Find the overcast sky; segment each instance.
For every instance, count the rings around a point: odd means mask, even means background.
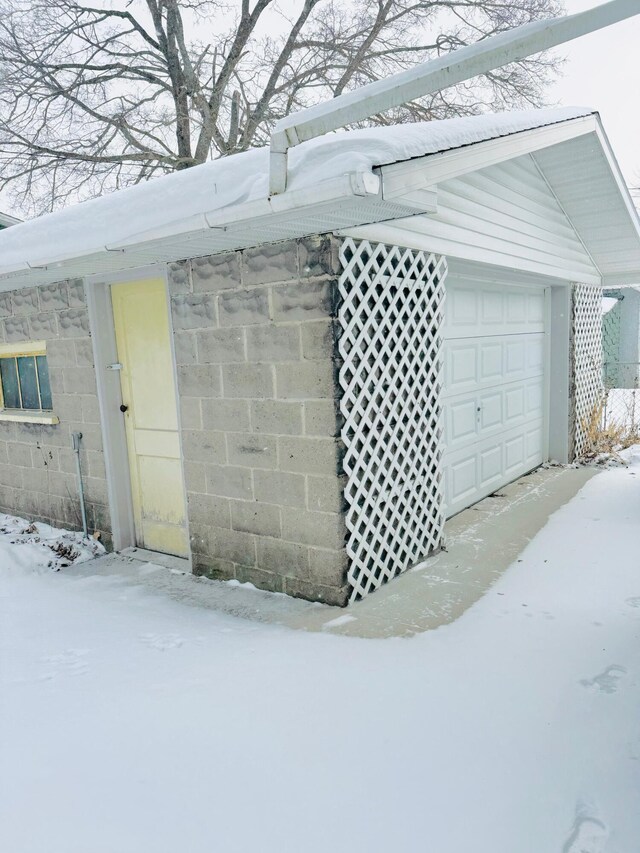
[[[562,105],[588,106],[599,111],[608,136],[628,184],[640,185],[640,15],[565,45],[558,49],[568,60],[563,69],[564,75],[549,94]],[[565,0],[568,13],[577,12],[598,5],[594,0]]]

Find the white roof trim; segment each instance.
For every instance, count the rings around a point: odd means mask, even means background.
[[[600,130],[602,144],[640,241],[640,226],[618,166],[596,116],[586,109],[571,108],[503,114],[345,133],[305,143],[292,151],[298,158],[297,180],[284,195],[266,197],[267,148],[210,163],[28,222],[0,233],[0,290],[5,290],[80,276],[106,275],[117,271],[319,233],[436,211],[437,197],[433,187],[444,178],[474,170]],[[89,235],[113,234],[113,239],[95,245],[92,237],[82,243],[70,229],[90,220]],[[127,222],[147,216],[154,222],[147,228],[127,229]],[[171,221],[165,212],[174,210],[178,216]],[[345,164],[360,166],[345,172]]]

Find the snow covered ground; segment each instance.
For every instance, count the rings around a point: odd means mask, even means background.
[[[552,519],[500,581],[456,623],[409,639],[369,640],[298,631],[242,620],[164,598],[120,577],[82,577],[45,570],[45,562],[0,539],[0,850],[10,853],[315,853],[321,851],[387,853],[636,853],[640,848],[640,448],[629,451],[630,467],[604,470]]]

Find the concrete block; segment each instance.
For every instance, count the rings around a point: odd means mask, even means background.
[[[170,295],[176,295],[188,293],[192,290],[191,283],[191,263],[187,260],[182,260],[175,262],[171,262],[167,264],[167,277],[168,287]]]
[[[21,443],[12,443],[7,443],[8,459],[10,464],[23,467],[32,467],[32,461],[30,445]]]
[[[339,242],[329,235],[316,235],[298,240],[298,251],[300,279],[334,274],[338,273],[340,269],[339,254]]]
[[[280,576],[310,579],[309,550],[306,546],[265,537],[259,537],[256,542],[257,550],[257,563],[260,568]]]
[[[65,368],[54,368],[49,363],[49,373],[50,385],[53,396],[53,403],[55,407],[56,394],[60,394],[65,393],[64,384],[64,380]]]
[[[282,505],[280,506],[304,507],[306,502],[305,493],[305,479],[303,475],[266,470],[254,470],[253,474],[255,499],[261,502]]]
[[[38,292],[37,288],[31,287],[18,290],[12,292],[13,315],[22,315],[39,312]]]
[[[23,488],[28,492],[40,493],[42,496],[39,502],[39,508],[44,509],[45,498],[49,491],[49,473],[47,469],[39,468],[22,468]]]
[[[302,435],[302,404],[298,402],[291,402],[280,400],[253,400],[251,404],[251,420],[252,430],[257,433],[288,435]]]
[[[83,480],[86,500],[103,505],[108,505],[108,498],[107,487],[105,479],[98,477],[87,476],[83,472]]]
[[[272,437],[241,433],[228,433],[226,437],[227,443],[229,463],[246,467],[264,469],[275,469],[277,465],[277,440]]]
[[[341,478],[335,476],[327,477],[307,476],[307,508],[311,511],[337,513],[341,513],[344,508],[344,484]]]
[[[331,361],[334,357],[334,351],[335,349],[333,320],[324,320],[305,323],[301,325],[302,346],[303,358],[310,360],[324,360]]]
[[[332,477],[337,474],[338,466],[338,457],[336,440],[331,438],[309,437],[280,437],[278,441],[278,448],[279,470],[307,474],[314,474]]]
[[[231,500],[231,515],[232,529],[260,536],[280,538],[282,529],[279,506],[264,504],[254,501],[241,501]]]
[[[3,328],[3,336],[6,341],[10,343],[29,340],[30,336],[30,331],[27,317],[21,316],[9,317],[4,320],[2,324]]]
[[[204,429],[220,430],[232,432],[236,431],[241,432],[250,430],[249,401],[240,399],[229,400],[221,399],[203,399],[201,403],[203,424]]]
[[[225,327],[253,325],[269,323],[270,319],[269,313],[268,292],[266,288],[255,288],[248,290],[229,291],[221,293],[218,298],[218,306],[220,321],[220,325]]]
[[[71,448],[64,447],[58,449],[59,466],[59,470],[64,473],[71,474],[75,474],[76,469],[75,464],[75,454]],[[86,458],[86,453],[81,451],[81,466],[85,471],[88,464]]]
[[[262,245],[257,247],[246,249],[242,254],[242,276],[244,285],[286,281],[298,278],[297,246],[295,241],[286,241],[278,243]]]
[[[205,470],[206,492],[210,494],[232,498],[248,500],[253,500],[253,483],[250,469],[236,466],[218,466],[208,465]]]
[[[10,422],[0,422],[0,440],[5,441],[10,441],[16,439],[18,424]]]
[[[65,498],[72,500],[76,500],[78,489],[77,481],[75,473],[57,472],[51,471],[49,474],[49,488],[50,494]]]
[[[171,302],[173,325],[174,330],[181,330],[212,327],[217,325],[217,313],[215,296],[207,294],[192,295],[179,295],[172,297]]]
[[[235,579],[235,567],[233,562],[222,560],[207,556],[194,553],[192,555],[192,571],[194,575],[205,577],[212,580],[218,580],[222,581]],[[192,552],[193,550],[193,542],[196,537],[192,537]]]
[[[194,292],[212,292],[239,287],[241,282],[240,255],[237,251],[221,254],[195,258],[191,260],[193,288]]]
[[[294,361],[299,361],[301,356],[300,335],[298,325],[277,325],[270,324],[246,329],[247,343],[247,354],[249,362],[264,362],[268,363]]]
[[[39,443],[31,446],[32,464],[32,468],[39,468],[51,470],[59,470],[59,457],[60,449],[55,447],[47,447]],[[0,455],[0,460],[5,461]]]
[[[82,419],[83,423],[89,423],[96,424],[100,422],[100,415],[99,406],[97,398],[91,395],[81,395]]]
[[[88,473],[91,478],[101,480],[105,486],[105,495],[106,493],[106,468],[104,458],[104,453],[100,451],[87,451],[88,465]],[[108,501],[104,500],[106,504]]]
[[[284,579],[276,574],[264,570],[260,568],[236,565],[236,579],[243,583],[251,583],[261,589],[271,592],[283,592]]]
[[[285,593],[291,596],[303,598],[312,601],[318,601],[328,605],[344,607],[348,604],[350,592],[348,585],[341,588],[323,585],[294,578],[285,578],[284,589]]]
[[[64,311],[59,311],[58,316],[59,333],[62,338],[89,336],[90,332],[88,314],[87,310],[80,308],[71,308]]]
[[[276,394],[278,398],[307,400],[312,399],[333,398],[336,392],[334,381],[334,372],[332,363],[328,361],[304,361],[299,363],[279,364],[275,366],[276,378]]]
[[[274,286],[272,293],[274,316],[274,320],[284,322],[299,321],[303,322],[330,317],[335,313],[335,303],[337,291],[337,281],[306,281]]]
[[[336,514],[310,512],[302,509],[288,508],[283,514],[283,523],[282,538],[285,540],[308,545],[338,550],[344,546],[346,531],[343,516]]]
[[[210,527],[201,537],[202,543],[197,546],[207,550],[199,550],[198,553],[203,553],[208,556],[232,562],[239,565],[250,566],[256,566],[256,549],[255,536],[244,532],[214,527]],[[201,528],[196,528],[196,532],[202,534]]]
[[[338,550],[330,550],[326,548],[309,547],[310,577],[317,583],[341,588],[347,585],[348,556],[345,548]]]
[[[76,432],[82,432],[81,447],[84,451],[94,450],[102,451],[102,432],[99,426],[88,424],[84,425],[78,422],[69,422],[68,427],[69,433]],[[70,447],[71,443],[70,436],[66,436]]]
[[[200,399],[196,397],[187,397],[185,396],[180,398],[180,425],[181,429],[198,430],[202,430],[202,420],[200,404]]]
[[[91,338],[79,338],[74,341],[77,366],[86,366],[93,367],[94,365],[93,350]]]
[[[63,369],[63,385],[65,393],[88,394],[96,394],[96,380],[94,368],[84,367],[68,367]],[[52,389],[55,393],[53,378],[50,370],[50,376],[52,384]],[[56,404],[56,400],[54,396],[54,409]]]
[[[46,339],[58,336],[57,315],[53,312],[47,313],[42,313],[32,314],[28,316],[30,333],[32,340]]]
[[[11,294],[10,292],[0,293],[0,317],[6,317],[11,315],[13,310]]]
[[[56,339],[47,342],[47,360],[49,368],[58,367],[72,367],[77,365],[76,356],[76,352],[73,340],[62,340]]]
[[[220,367],[216,365],[205,365],[192,364],[188,365],[179,365],[177,371],[179,392],[181,396],[202,397],[214,398],[221,396],[221,382]]]
[[[328,400],[305,401],[303,408],[304,410],[304,431],[306,435],[325,436],[335,436],[339,433],[336,410],[336,404],[334,400]]]
[[[199,462],[188,461],[184,460],[183,465],[186,492],[196,492],[204,494],[206,491],[206,478],[205,474],[206,466]]]
[[[199,331],[196,335],[198,362],[203,363],[229,363],[246,362],[245,351],[244,330],[240,328],[226,328],[224,329],[214,329]]]
[[[190,331],[178,331],[174,333],[174,345],[176,364],[181,365],[193,364],[197,362],[196,339],[194,332]]]
[[[82,421],[82,401],[80,395],[74,394],[56,394],[55,399],[55,415],[62,421]]]
[[[69,281],[68,282],[68,289],[69,307],[83,307],[86,303],[86,298],[84,284],[82,279],[74,279]]]
[[[57,283],[39,286],[38,290],[40,309],[45,312],[62,310],[69,307],[69,295],[67,281],[63,281]]]
[[[230,527],[230,515],[229,502],[227,499],[216,496],[190,492],[187,495],[187,508],[189,520],[198,524],[202,524],[222,528],[226,528]]]
[[[226,464],[226,452],[225,437],[224,432],[197,430],[182,430],[182,450],[185,460],[209,464]]]
[[[250,364],[234,365],[222,365],[222,384],[224,398],[264,398],[273,397],[274,388],[273,379],[273,372],[270,365]]]

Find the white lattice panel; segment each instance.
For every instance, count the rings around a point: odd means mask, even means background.
[[[593,411],[601,399],[603,390],[602,375],[603,352],[602,345],[602,290],[597,286],[578,284],[573,287],[573,343],[575,427],[575,437],[574,452],[576,459],[582,455],[586,444],[585,424],[589,422]]]
[[[352,588],[351,601],[358,599],[418,562],[441,544],[443,521],[441,448],[442,336],[444,285],[447,269],[445,258],[415,250],[348,239],[342,244],[339,319],[341,331],[339,350],[343,361],[339,377],[342,392],[341,407],[344,423],[341,436],[345,446],[344,469],[347,476],[346,489],[349,569],[348,578]]]

